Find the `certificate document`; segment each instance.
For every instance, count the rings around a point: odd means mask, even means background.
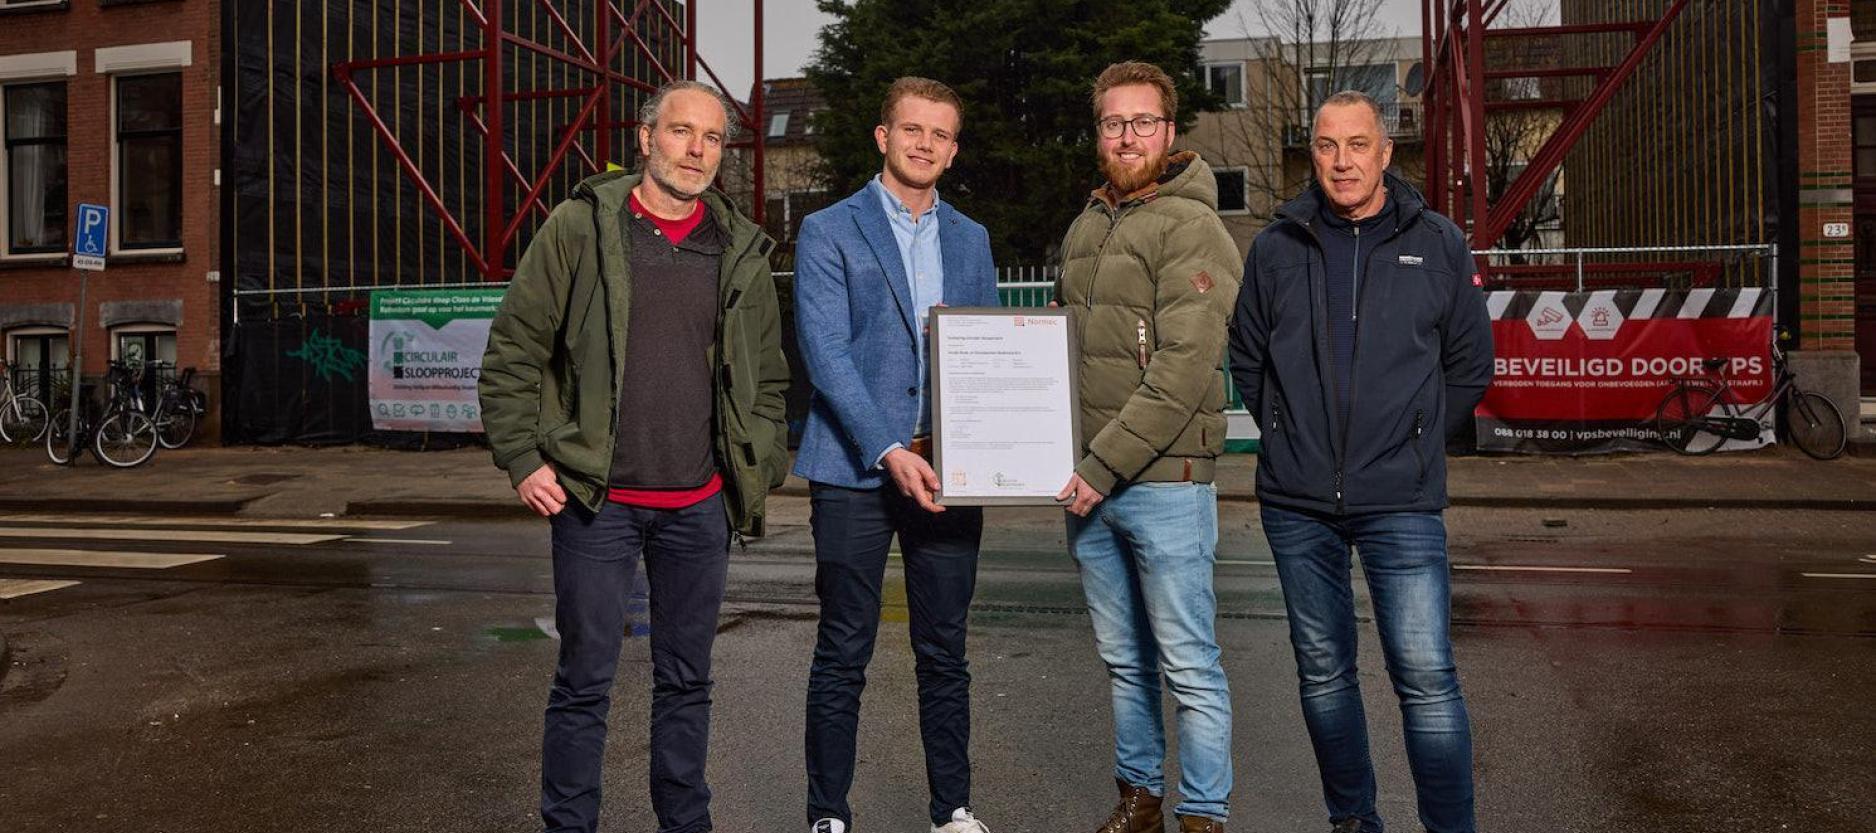
[[[1054,308],[938,308],[932,310],[930,334],[934,468],[942,482],[938,500],[947,505],[1055,504],[1054,496],[1066,485],[1080,457],[1077,343],[1070,310]]]

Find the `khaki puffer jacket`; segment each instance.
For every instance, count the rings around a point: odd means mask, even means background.
[[[1066,234],[1062,275],[1056,285],[1056,301],[1075,312],[1081,355],[1079,384],[1084,455],[1075,472],[1102,494],[1133,482],[1211,482],[1226,434],[1224,361],[1227,330],[1243,272],[1235,244],[1216,213],[1216,183],[1210,167],[1193,152],[1175,154],[1160,181],[1138,193],[1117,197],[1107,189],[1098,190]]]

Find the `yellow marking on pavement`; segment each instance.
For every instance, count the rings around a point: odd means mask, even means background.
[[[0,600],[11,599],[65,588],[77,585],[81,582],[68,580],[37,580],[15,579],[0,579]]]
[[[1802,574],[1803,577],[1811,578],[1832,579],[1865,579],[1876,580],[1876,573],[1813,573],[1807,572]]]
[[[1521,572],[1545,572],[1607,574],[1630,574],[1633,570],[1625,568],[1580,567],[1558,566],[1527,566],[1455,564],[1452,569],[1459,570]]]
[[[233,518],[229,517],[202,516],[117,515],[19,513],[0,513],[0,523],[90,523],[132,526],[190,526],[216,528],[267,527],[289,529],[318,529],[399,531],[434,525],[432,521],[385,520]]]
[[[305,545],[339,540],[347,536],[336,534],[279,533],[208,530],[125,529],[105,528],[64,528],[0,527],[0,538],[115,540],[143,542],[170,541],[257,544]]]
[[[343,540],[351,542],[422,545],[448,545],[454,542],[449,540],[416,539],[375,538],[371,537],[350,536]]]
[[[161,553],[147,552],[51,549],[0,549],[0,563],[25,565],[152,569],[163,569],[224,558],[219,554]]]

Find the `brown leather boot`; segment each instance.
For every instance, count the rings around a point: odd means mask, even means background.
[[[1129,784],[1117,778],[1116,782],[1121,799],[1106,823],[1097,829],[1096,833],[1160,833],[1163,827],[1162,798],[1151,794],[1147,789]]]
[[[1225,822],[1203,816],[1193,816],[1177,815],[1180,833],[1225,833]]]

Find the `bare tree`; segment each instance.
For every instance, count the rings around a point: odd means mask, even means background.
[[[1495,206],[1523,173],[1528,162],[1560,124],[1561,110],[1534,106],[1497,109],[1489,112],[1484,124],[1486,159],[1486,203]],[[1505,228],[1494,249],[1543,248],[1543,232],[1557,227],[1561,219],[1560,192],[1561,172],[1552,171],[1516,218]],[[1494,45],[1488,55],[1488,66],[1500,69],[1548,69],[1563,66],[1560,37],[1547,37]],[[1532,104],[1564,98],[1567,80],[1524,78],[1502,78],[1488,81],[1484,91],[1487,102]],[[1513,0],[1494,23],[1494,27],[1527,28],[1555,23],[1556,3],[1543,0]],[[1512,256],[1512,262],[1525,262],[1522,256]]]
[[[1306,151],[1313,109],[1329,94],[1344,89],[1358,89],[1386,102],[1397,98],[1392,53],[1384,53],[1385,39],[1395,35],[1379,23],[1378,13],[1385,0],[1256,0],[1238,19],[1238,29],[1249,45],[1249,55],[1243,66],[1244,101],[1218,115],[1216,133],[1204,136],[1205,154],[1219,166],[1245,169],[1248,211],[1256,220],[1268,221],[1281,203],[1299,193],[1311,181]],[[1390,69],[1383,74],[1367,69],[1382,62]]]

